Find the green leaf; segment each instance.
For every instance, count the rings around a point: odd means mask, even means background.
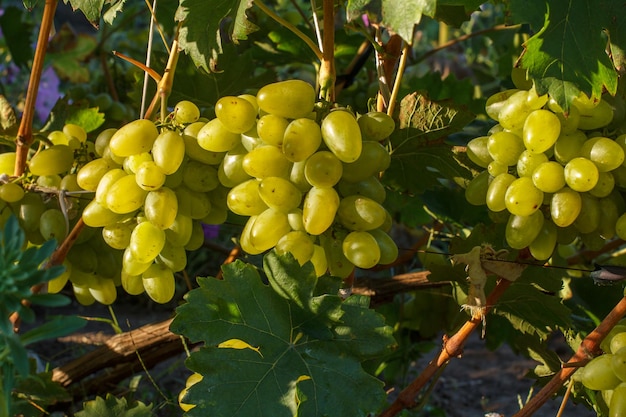
[[[20,67],[25,69],[32,57],[32,38],[33,28],[31,24],[23,20],[24,10],[12,6],[4,7],[4,12],[0,17],[0,29],[10,53],[13,62]]]
[[[23,345],[27,345],[33,343],[43,340],[61,337],[79,330],[87,324],[86,320],[77,316],[58,316],[42,324],[31,330],[20,335]]]
[[[93,400],[85,402],[83,410],[76,413],[75,417],[149,417],[153,415],[152,409],[152,405],[146,405],[139,401],[129,404],[125,398],[118,398],[108,393],[105,400],[101,397],[97,397]]]
[[[48,56],[57,74],[60,78],[68,80],[73,83],[85,83],[89,81],[91,77],[88,67],[82,63],[92,54],[98,45],[97,39],[93,36],[85,34],[80,34],[66,33],[72,29],[64,27],[51,44]]]
[[[36,416],[41,414],[41,410],[46,408],[46,406],[61,402],[70,402],[72,398],[68,391],[57,382],[52,381],[52,371],[46,373],[30,374],[17,378],[14,390],[14,401],[12,405],[12,410],[15,415]]]
[[[126,0],[107,0],[107,3],[110,3],[110,5],[107,9],[102,15],[104,21],[109,24],[112,24],[114,20],[118,13],[122,11],[124,4]]]
[[[405,0],[401,1],[395,0],[382,0],[382,23],[402,37],[407,43],[412,43],[413,39],[414,26],[421,21],[422,15],[433,16],[435,15],[437,0]]]
[[[282,257],[270,252],[264,264],[272,286],[264,285],[256,269],[239,261],[223,267],[223,280],[198,278],[199,288],[187,293],[187,303],[178,308],[170,330],[196,341],[204,341],[206,345],[192,354],[187,363],[188,368],[203,375],[203,380],[192,386],[183,401],[198,405],[187,413],[191,416],[203,416],[209,413],[214,416],[314,416],[329,415],[364,416],[380,407],[385,396],[380,382],[362,369],[360,362],[383,354],[394,342],[389,328],[384,325],[382,317],[367,307],[369,299],[360,297],[350,298],[342,303],[337,294],[317,294],[318,286],[334,288],[323,278],[318,285],[311,276],[311,266],[299,267],[293,257]],[[321,326],[328,328],[323,340],[316,337]],[[280,287],[280,294],[272,288],[277,283]],[[352,401],[357,395],[362,401]]]
[[[68,97],[63,97],[56,102],[42,130],[48,132],[57,130],[61,130],[66,123],[73,123],[83,127],[87,133],[95,130],[105,122],[104,113],[101,113],[97,107],[90,108],[86,101],[79,101],[70,103]]]
[[[97,27],[105,0],[69,0],[70,4],[74,10],[81,10],[85,16],[93,25]],[[64,0],[67,5],[68,0]]]

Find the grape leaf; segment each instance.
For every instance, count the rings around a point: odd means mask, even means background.
[[[89,108],[87,102],[80,102],[70,103],[67,97],[63,97],[56,102],[42,130],[47,131],[61,130],[66,123],[72,123],[81,126],[86,132],[90,132],[101,126],[105,122],[104,114],[99,112],[98,108]]]
[[[125,398],[118,398],[108,393],[105,400],[101,397],[97,397],[93,400],[85,402],[83,410],[76,413],[75,417],[148,417],[153,415],[151,405],[146,405],[139,401],[129,404]]]
[[[300,267],[292,256],[279,256],[272,252],[266,255],[265,270],[271,285],[265,285],[254,267],[239,261],[223,267],[223,281],[212,278],[198,278],[199,287],[186,295],[187,303],[178,308],[170,329],[195,341],[205,341],[205,346],[193,353],[187,362],[188,368],[203,375],[203,379],[188,390],[183,402],[197,405],[186,414],[190,416],[203,416],[209,413],[213,416],[312,416],[329,415],[364,416],[380,407],[385,398],[382,383],[361,368],[361,361],[381,355],[394,343],[390,328],[384,325],[383,318],[368,307],[368,297],[353,296],[342,302],[336,293],[325,293],[322,289],[337,289],[340,283],[332,277],[316,278],[311,263]],[[251,346],[243,349],[218,347],[225,342],[230,346]],[[364,401],[353,401],[357,396]],[[318,331],[325,326],[326,332]]]
[[[57,74],[60,78],[68,80],[74,83],[82,83],[90,81],[90,73],[88,67],[82,64],[95,50],[98,44],[96,38],[90,35],[84,34],[74,34],[68,26],[64,26],[51,41],[50,48],[48,55]]]
[[[32,42],[33,25],[23,19],[24,11],[12,6],[7,6],[0,18],[0,29],[7,46],[11,55],[12,62],[24,69],[32,58],[32,50],[31,46]]]
[[[81,10],[85,16],[93,25],[97,27],[105,1],[106,0],[64,0],[66,4],[69,3],[74,10]]]
[[[537,32],[524,45],[525,49],[521,59],[521,65],[528,70],[529,77],[534,80],[538,93],[549,93],[563,109],[569,109],[572,101],[581,91],[590,97],[599,98],[605,88],[611,95],[616,93],[618,76],[613,64],[606,52],[607,41],[605,31],[609,32],[610,39],[623,47],[622,35],[617,28],[623,27],[624,21],[623,5],[615,1],[600,2],[589,0],[578,2],[555,0],[546,0],[545,4],[536,1],[530,8],[527,1],[519,0],[512,0],[509,7],[516,22],[529,22]]]
[[[181,21],[182,25],[180,29],[179,38],[180,47],[192,58],[197,67],[209,72],[215,71],[218,57],[223,51],[223,45],[231,41],[236,42],[247,39],[247,35],[257,30],[257,26],[248,20],[246,12],[252,5],[252,0],[224,0],[208,2],[204,0],[181,0],[176,15],[176,20]]]

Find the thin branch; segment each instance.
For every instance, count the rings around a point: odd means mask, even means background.
[[[323,0],[323,43],[321,64],[319,73],[320,97],[330,102],[335,102],[335,83],[336,77],[334,59],[334,36],[335,32],[334,25],[334,0]]]

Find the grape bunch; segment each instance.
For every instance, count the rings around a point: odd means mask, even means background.
[[[626,325],[622,322],[615,326],[602,342],[600,347],[604,353],[594,358],[574,374],[573,380],[581,382],[584,386],[590,390],[599,392],[602,399],[608,408],[608,416],[613,417],[626,415]]]
[[[538,96],[533,87],[530,90],[514,89],[498,93],[487,99],[486,112],[497,124],[489,131],[489,135],[472,139],[467,146],[467,156],[482,170],[467,186],[465,195],[468,202],[475,205],[486,205],[493,219],[506,222],[506,239],[509,246],[515,249],[528,248],[535,259],[549,260],[557,244],[570,244],[577,238],[590,247],[597,247],[607,240],[617,236],[626,239],[626,204],[619,190],[626,187],[626,166],[625,161],[626,137],[611,126],[615,110],[607,99],[591,100],[583,94],[575,98],[567,115],[549,95]]]

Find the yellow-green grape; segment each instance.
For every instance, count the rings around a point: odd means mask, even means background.
[[[215,113],[217,117],[229,131],[236,133],[243,133],[249,130],[255,125],[256,121],[257,112],[253,105],[247,100],[240,97],[230,96],[226,96],[219,99],[215,106]]]
[[[72,149],[76,149],[81,146],[77,139],[73,139],[70,146],[70,140],[71,138],[66,135],[63,131],[56,130],[51,132],[46,136],[53,145],[69,145]],[[79,146],[74,146],[77,145]]]
[[[390,116],[382,112],[372,111],[358,117],[357,121],[358,123],[364,140],[379,142],[389,137],[395,129],[395,122]]]
[[[64,240],[68,232],[65,217],[62,211],[54,207],[43,212],[39,220],[39,231],[45,240],[56,239],[59,244]]]
[[[243,251],[251,255],[261,254],[263,251],[253,246],[250,241],[250,232],[255,222],[258,215],[253,215],[248,218],[240,235],[240,239],[239,243]]]
[[[172,245],[167,239],[163,248],[157,257],[156,262],[164,265],[171,269],[174,272],[179,272],[185,269],[187,262],[187,256],[186,251],[184,246],[178,246]]]
[[[259,107],[263,112],[273,114],[290,119],[295,119],[308,116],[313,111],[316,95],[314,88],[307,82],[300,80],[287,80],[266,85],[257,92],[256,99]]]
[[[241,143],[248,152],[260,146],[267,145],[267,143],[263,142],[258,136],[256,130],[256,126],[249,131],[245,133],[241,134]]]
[[[131,234],[129,249],[132,256],[135,260],[141,263],[147,263],[153,261],[162,249],[165,243],[165,232],[156,225],[149,221],[145,221],[136,226]]]
[[[499,111],[497,120],[502,127],[510,131],[518,131],[522,130],[526,117],[534,110],[528,106],[528,92],[523,90],[516,92],[506,99]]]
[[[139,187],[147,191],[152,191],[157,190],[165,184],[166,179],[166,175],[160,167],[153,161],[146,161],[140,165],[136,172],[135,179]]]
[[[354,270],[354,265],[346,256],[343,251],[343,239],[338,238],[331,235],[324,234],[320,236],[320,242],[323,249],[327,262],[329,275],[341,278],[347,278]]]
[[[288,178],[289,176],[292,164],[281,151],[279,148],[269,145],[265,145],[256,148],[246,154],[243,159],[242,166],[245,172],[252,177],[256,178],[275,177],[279,177]]]
[[[582,233],[590,233],[594,231],[598,228],[600,222],[601,212],[602,210],[599,204],[599,200],[595,197],[592,196],[587,193],[581,193],[581,210],[574,223],[574,226]]]
[[[256,220],[250,230],[249,235],[250,244],[258,250],[263,251],[270,249],[275,246],[280,239],[291,230],[286,213],[269,208],[263,212],[256,216]]]
[[[219,185],[218,173],[215,168],[197,161],[188,161],[183,170],[183,184],[192,191],[200,193],[204,193],[214,189]]]
[[[128,157],[124,158],[122,165],[123,170],[129,174],[133,173],[137,173],[141,165],[145,162],[153,162],[154,160],[152,154],[149,152],[140,152],[142,153],[135,154]]]
[[[581,131],[578,130],[568,134],[561,134],[555,143],[553,148],[555,160],[563,165],[567,164],[572,159],[581,156],[581,150],[583,145],[587,139],[586,135]]]
[[[322,142],[322,135],[320,126],[313,120],[306,118],[302,118],[291,121],[288,125],[285,130],[281,145],[282,151],[287,159],[292,162],[304,161],[318,149]]]
[[[272,114],[265,114],[257,121],[257,133],[260,139],[267,144],[282,148],[284,135],[287,128],[290,123],[286,118]],[[321,132],[320,134],[320,142],[321,140]]]
[[[304,173],[306,180],[310,185],[318,187],[331,187],[338,183],[342,177],[344,170],[342,162],[331,152],[327,151],[317,151],[307,159],[304,165]]]
[[[556,225],[562,228],[566,227],[574,223],[581,210],[582,204],[581,194],[567,187],[565,187],[553,194],[550,200],[550,214],[553,221]]]
[[[84,306],[88,306],[94,304],[95,300],[89,291],[89,287],[80,286],[73,283],[72,285],[74,294],[74,296],[79,303]]]
[[[106,198],[106,205],[112,212],[122,214],[131,213],[141,208],[148,192],[138,185],[134,174],[130,174],[115,181],[109,188]]]
[[[611,172],[600,172],[599,175],[597,184],[589,191],[589,194],[601,198],[610,195],[614,188],[615,184],[615,178]]]
[[[267,204],[264,202],[259,193],[260,182],[254,178],[238,185],[230,190],[227,197],[227,203],[228,207],[233,213],[244,216],[250,216],[259,214],[268,208]]]
[[[185,186],[180,186],[174,190],[178,201],[178,212],[197,220],[205,217],[210,213],[212,206],[209,196],[205,193],[200,193],[192,191]]]
[[[10,176],[14,173],[16,157],[16,152],[6,152],[1,154],[0,155],[0,175],[5,174]]]
[[[112,136],[109,142],[109,148],[113,154],[122,157],[126,157],[143,152],[150,151],[159,133],[156,126],[152,121],[145,119],[138,119],[127,124],[116,131]]]
[[[505,204],[508,211],[514,215],[523,216],[529,216],[538,210],[543,201],[544,193],[535,186],[532,179],[528,177],[522,177],[513,181],[509,186],[505,194]]]
[[[553,193],[561,189],[565,184],[564,169],[562,165],[554,161],[549,161],[541,164],[533,171],[532,178],[533,184],[540,190],[546,193]]]
[[[192,232],[189,240],[185,246],[184,245],[185,250],[190,251],[194,251],[200,248],[204,243],[205,239],[204,230],[200,221],[194,220],[192,224]]]
[[[507,189],[516,178],[512,175],[508,173],[504,173],[493,178],[488,187],[485,201],[489,209],[494,212],[500,212],[506,209],[505,196]]]
[[[305,231],[303,220],[303,212],[301,208],[296,208],[287,213],[289,223],[292,230]]]
[[[260,181],[258,188],[258,192],[260,197],[267,206],[276,210],[287,213],[299,206],[302,200],[302,193],[289,180],[279,177],[267,177]]]
[[[95,193],[94,200],[104,207],[108,207],[106,202],[107,196],[111,187],[115,182],[124,177],[128,175],[125,171],[119,168],[114,168],[104,174],[99,182]]]
[[[174,173],[165,177],[165,181],[163,185],[173,189],[177,188],[183,184],[183,179],[184,169],[186,165],[189,161],[185,159],[177,171]]]
[[[598,181],[599,177],[599,171],[595,164],[589,159],[582,157],[576,157],[571,160],[565,165],[564,172],[565,180],[568,186],[575,191],[586,192],[594,188]]]
[[[378,203],[366,197],[354,195],[343,198],[340,202],[336,215],[338,222],[349,230],[360,231],[372,230],[380,227],[384,223],[386,216],[386,209]]]
[[[465,190],[465,198],[470,204],[478,206],[486,204],[486,198],[490,179],[490,175],[488,171],[482,171],[470,181]]]
[[[227,152],[219,166],[217,173],[218,175],[219,182],[226,187],[231,188],[243,182],[252,178],[251,176],[247,174],[243,168],[243,160],[248,151],[241,145],[230,151]]]
[[[126,218],[127,214],[114,213],[106,207],[100,204],[97,201],[93,200],[83,209],[82,215],[82,219],[87,226],[94,227],[102,227],[116,223]]]
[[[520,155],[516,165],[517,171],[517,175],[520,177],[531,177],[534,171],[537,167],[543,163],[548,162],[548,157],[543,153],[535,153],[528,150],[524,150]]]
[[[368,269],[377,265],[380,259],[380,249],[375,238],[370,233],[362,231],[352,231],[343,239],[342,248],[344,254],[349,261],[356,266],[363,269]]]
[[[620,212],[615,201],[611,198],[601,198],[599,201],[599,206],[602,210],[602,213],[600,217],[598,226],[596,230],[604,240],[611,240],[616,234],[615,228],[617,220],[620,214]]]
[[[580,377],[583,385],[592,390],[602,390],[613,389],[619,385],[622,381],[615,374],[611,365],[613,354],[604,354],[594,358],[584,366]]]
[[[74,244],[69,252],[68,251],[67,259],[72,263],[73,267],[72,281],[80,285],[88,285],[90,279],[97,270],[98,272],[99,256],[95,249],[90,244],[90,242],[79,244]],[[84,275],[75,275],[78,271],[82,271]],[[82,278],[82,281],[78,281],[74,277]]]
[[[319,187],[312,187],[306,194],[303,205],[303,222],[306,232],[312,235],[319,235],[323,233],[332,225],[339,206],[340,200],[338,195],[334,188],[328,187],[321,188]]]
[[[33,156],[29,163],[29,169],[32,174],[38,176],[51,175],[64,173],[70,170],[74,161],[74,152],[68,145],[54,145],[49,148],[42,150]]]
[[[26,193],[25,195],[19,203],[18,214],[18,219],[20,220],[20,224],[25,231],[30,232],[38,230],[39,226],[39,220],[42,214],[46,209],[44,203],[40,194],[36,193]]]
[[[549,99],[548,93],[541,96],[537,94],[534,84],[528,91],[527,104],[531,109],[539,109],[545,106]]]
[[[148,269],[153,263],[153,261],[145,262],[141,262],[136,259],[132,254],[129,246],[123,251],[122,266],[122,273],[125,273],[129,275],[140,275]]]
[[[192,101],[182,100],[177,103],[173,111],[174,116],[174,120],[178,123],[182,124],[186,124],[195,122],[199,119],[200,115],[200,110]]]
[[[626,213],[620,216],[616,221],[615,230],[618,237],[623,240],[626,240]]]
[[[145,292],[143,284],[141,275],[131,275],[123,271],[121,273],[121,284],[126,293],[130,295],[139,295]]]
[[[103,158],[99,158],[89,162],[79,169],[76,180],[78,185],[84,190],[89,191],[96,191],[96,190],[101,179],[104,175],[114,167],[111,161]]]
[[[314,253],[314,244],[310,237],[306,232],[298,230],[299,231],[290,231],[280,238],[275,247],[276,251],[280,254],[291,253],[301,266],[303,265],[311,259]]]
[[[359,126],[354,116],[350,112],[343,110],[332,111],[322,120],[321,127],[322,138],[328,149],[332,152],[343,162],[350,163],[356,161],[361,154],[363,144],[362,137]]]
[[[194,373],[188,377],[185,384],[185,388],[179,393],[178,400],[180,407],[185,413],[196,406],[193,404],[189,404],[184,402],[184,398],[189,388],[195,384],[201,381],[203,377],[200,373]]]
[[[557,229],[553,222],[548,220],[544,220],[543,225],[539,233],[529,246],[530,253],[536,260],[548,260],[552,255],[556,246],[557,240]]]
[[[600,172],[606,172],[611,171],[623,164],[625,156],[623,148],[618,143],[611,139],[604,137],[595,137],[586,141],[581,148],[581,156],[590,159],[597,167]]]
[[[379,264],[386,265],[395,262],[398,256],[399,251],[397,246],[395,242],[388,233],[380,229],[375,229],[367,232],[374,237],[380,250],[380,255]]]
[[[61,181],[62,179],[60,175],[55,174],[53,175],[49,175],[41,176],[37,177],[36,182],[37,185],[41,187],[57,189],[57,191],[60,187]]]
[[[165,230],[166,240],[170,243],[175,246],[185,246],[189,241],[191,237],[193,228],[193,220],[188,216],[178,213],[174,221],[170,227]]]
[[[489,153],[494,160],[504,165],[509,166],[515,165],[523,151],[525,150],[523,141],[521,137],[511,132],[501,131],[503,132],[496,132],[489,136],[487,147]]]
[[[513,214],[510,216],[505,229],[505,237],[509,246],[514,249],[522,249],[528,247],[538,236],[543,226],[544,220],[544,216],[539,210],[527,216],[521,216]]]
[[[220,163],[224,156],[224,152],[215,152],[209,151],[201,147],[197,139],[198,132],[207,124],[203,122],[195,122],[185,127],[182,135],[185,145],[185,154],[191,159],[210,165],[216,165]]]
[[[67,259],[63,261],[64,271],[59,275],[51,280],[47,284],[47,289],[48,293],[55,294],[61,292],[67,283],[71,274],[72,268],[72,263]]]
[[[182,137],[178,132],[170,130],[165,130],[158,135],[153,144],[151,151],[154,162],[167,176],[177,171],[183,160],[186,151],[184,139]]]
[[[314,243],[313,248],[313,254],[311,257],[310,261],[313,265],[315,272],[316,276],[319,277],[325,274],[328,269],[328,264],[325,252],[323,247]]]
[[[105,151],[109,146],[110,140],[113,135],[117,130],[116,128],[108,128],[99,133],[96,138],[94,144],[94,148],[96,153],[99,157],[103,156]]]
[[[0,199],[8,203],[14,203],[20,201],[24,197],[25,193],[24,189],[20,185],[16,183],[8,183],[0,185]]]
[[[154,263],[142,274],[142,281],[146,294],[154,301],[161,304],[169,302],[175,296],[175,279],[172,270],[165,265]]]
[[[495,177],[503,173],[507,173],[509,169],[510,168],[506,165],[494,160],[494,161],[490,162],[487,168],[487,170],[492,177]]]
[[[520,89],[510,89],[503,91],[499,92],[492,95],[487,99],[485,106],[485,110],[488,116],[492,119],[497,121],[499,118],[499,114],[501,110],[507,103],[507,99],[516,93],[520,91]]]
[[[107,225],[102,228],[102,236],[107,245],[114,249],[123,250],[130,245],[130,236],[136,224],[131,222],[120,222]]]
[[[569,111],[567,115],[561,112],[557,112],[555,113],[560,122],[561,126],[561,134],[569,134],[573,133],[578,130],[579,126],[580,118],[580,112],[577,107],[571,105]]]
[[[623,325],[616,325],[607,335],[603,341],[606,346],[607,341],[609,346],[608,353],[616,353],[622,348],[626,347],[626,332]]]
[[[113,280],[109,278],[97,277],[94,283],[89,287],[89,291],[91,295],[95,300],[101,304],[105,305],[109,305],[113,304],[117,297],[117,292],[115,284]]]
[[[367,141],[363,143],[361,154],[357,160],[351,163],[344,163],[342,176],[346,181],[357,182],[383,171],[389,167],[391,160],[390,156],[386,148],[378,142]]]
[[[151,191],[146,196],[144,204],[144,213],[147,219],[161,229],[167,229],[173,225],[177,215],[178,209],[178,201],[175,192],[165,186],[159,190]]]
[[[466,149],[466,153],[470,160],[480,167],[483,168],[487,168],[489,164],[493,159],[489,153],[487,146],[489,138],[489,136],[483,136],[474,138],[468,142]]]
[[[62,130],[64,134],[70,137],[77,139],[79,142],[84,143],[87,138],[87,132],[81,126],[74,124],[69,123],[65,124]]]
[[[305,192],[311,189],[312,185],[307,181],[305,173],[306,161],[299,162],[293,163],[292,167],[290,171],[289,179],[300,191]]]
[[[614,114],[611,106],[606,100],[599,100],[595,106],[582,105],[580,101],[574,101],[572,104],[577,107],[580,113],[580,116],[578,128],[582,130],[593,130],[601,128],[610,124],[613,119]]]
[[[351,195],[359,195],[367,197],[381,204],[386,200],[386,191],[379,179],[375,176],[371,176],[363,180],[354,183],[342,180],[337,184],[337,189],[340,195],[344,197]]]
[[[560,134],[560,123],[557,116],[551,111],[542,109],[538,109],[531,112],[525,120],[523,128],[523,141],[526,148],[531,151],[537,153],[543,153],[553,146]]]
[[[620,417],[626,415],[626,382],[622,382],[612,390],[613,392],[610,399],[609,406],[609,412],[608,417]]]
[[[206,123],[197,133],[197,141],[200,147],[211,152],[226,152],[236,147],[241,141],[241,134],[229,131],[218,118],[215,118]]]

